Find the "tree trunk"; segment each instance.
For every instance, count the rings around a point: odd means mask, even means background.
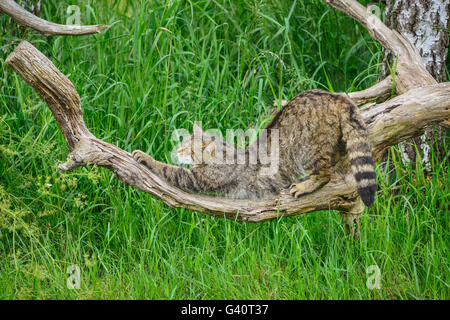
[[[439,82],[443,81],[445,77],[445,63],[447,55],[449,42],[448,32],[450,17],[450,0],[386,0],[386,25],[404,35],[418,50],[422,58],[422,60],[428,72]],[[439,159],[445,156],[443,149],[446,128],[439,126],[435,126],[436,131],[428,130],[421,136],[413,138],[399,145],[402,154],[406,162],[416,163],[417,155],[416,147],[419,152],[422,159],[423,164],[428,165],[431,163],[430,154],[430,147],[432,146]],[[391,52],[385,51],[386,60],[393,69],[395,63],[393,60]],[[389,73],[389,69],[385,63],[384,70],[385,75]]]

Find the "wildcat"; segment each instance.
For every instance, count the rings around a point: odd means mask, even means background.
[[[366,206],[370,206],[374,201],[377,186],[373,160],[366,127],[357,107],[349,98],[342,94],[332,93],[316,89],[302,92],[287,103],[275,116],[267,126],[267,134],[259,136],[255,142],[242,151],[245,160],[240,163],[227,163],[215,160],[224,158],[224,154],[229,153],[235,160],[239,155],[238,149],[222,140],[202,132],[198,126],[194,126],[194,134],[183,141],[182,146],[177,152],[181,162],[195,164],[189,169],[161,163],[138,149],[133,152],[134,159],[144,165],[171,184],[188,192],[203,193],[212,193],[238,199],[250,199],[270,197],[278,194],[282,189],[290,188],[290,194],[296,197],[313,192],[329,182],[333,166],[343,157],[348,156],[349,164],[356,182],[358,192]],[[270,174],[264,173],[263,159],[256,150],[259,145],[266,145],[269,151],[275,144],[274,132],[278,133],[278,170]],[[256,154],[256,161],[251,161],[251,154]]]

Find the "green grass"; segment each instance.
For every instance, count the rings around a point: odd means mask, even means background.
[[[414,169],[402,163],[396,150],[390,150],[390,166],[378,166],[379,191],[376,202],[362,217],[360,238],[355,241],[345,235],[340,216],[336,211],[325,211],[255,224],[245,224],[169,207],[151,196],[119,183],[110,171],[96,167],[80,168],[69,174],[58,174],[56,167],[69,151],[47,106],[28,85],[3,63],[20,39],[27,39],[52,60],[74,84],[81,97],[86,124],[95,135],[128,151],[141,148],[159,160],[169,162],[173,143],[170,136],[175,128],[192,129],[193,121],[202,121],[204,128],[236,129],[261,124],[274,100],[289,99],[302,90],[317,88],[347,92],[366,88],[377,81],[382,54],[380,46],[355,22],[317,0],[299,1],[240,1],[210,0],[163,1],[141,0],[127,7],[127,1],[44,1],[42,18],[65,24],[67,5],[80,4],[82,24],[108,23],[114,26],[101,34],[81,37],[43,37],[30,30],[21,35],[9,33],[0,35],[0,247],[0,299],[9,299],[288,299],[449,299],[449,160],[437,161],[433,153],[431,172],[425,176],[420,165]],[[66,285],[69,265],[80,266],[82,279],[81,290],[69,290]],[[377,264],[381,273],[381,290],[368,290],[366,268]]]

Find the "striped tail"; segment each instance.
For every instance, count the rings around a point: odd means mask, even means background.
[[[346,144],[347,152],[349,156],[350,164],[357,186],[357,190],[363,202],[367,206],[371,206],[375,199],[375,194],[377,189],[376,176],[374,169],[374,164],[370,145],[366,126],[364,121],[361,116],[357,107],[349,99],[349,112],[343,112],[341,115],[341,126],[343,135],[343,139]]]

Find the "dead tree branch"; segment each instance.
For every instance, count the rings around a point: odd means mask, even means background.
[[[19,5],[14,0],[0,0],[0,11],[2,11],[21,25],[27,27],[31,28],[39,32],[45,36],[58,35],[68,35],[77,36],[98,33],[102,30],[111,27],[107,25],[90,25],[84,26],[68,25],[56,24],[40,18],[27,11]]]
[[[80,98],[73,85],[44,55],[28,42],[24,41],[7,57],[6,63],[28,83],[48,105],[71,151],[66,162],[59,167],[63,171],[72,170],[80,166],[94,164],[111,170],[120,181],[157,197],[171,207],[181,207],[219,217],[223,217],[239,221],[257,222],[284,216],[290,216],[318,210],[331,209],[350,211],[360,208],[352,175],[345,172],[334,171],[332,181],[318,191],[298,199],[290,196],[286,190],[281,192],[279,196],[273,199],[263,199],[258,201],[238,200],[188,193],[173,187],[134,160],[129,153],[113,145],[96,138],[88,129],[83,120]],[[413,89],[389,101],[362,109],[363,116],[368,125],[370,137],[375,155],[379,155],[382,150],[407,138],[420,134],[424,127],[450,116],[450,83],[433,84]]]
[[[358,106],[371,102],[377,102],[379,103],[385,101],[390,97],[392,93],[393,83],[392,77],[388,76],[387,78],[381,81],[375,85],[371,87],[361,91],[348,93],[348,95]]]

